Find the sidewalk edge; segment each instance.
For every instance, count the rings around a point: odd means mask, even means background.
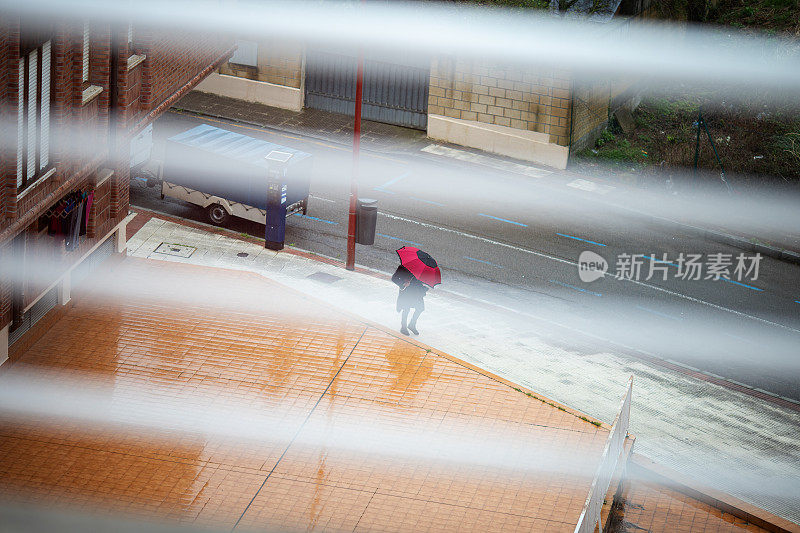
[[[630,465],[643,471],[655,481],[681,493],[707,504],[724,512],[745,520],[766,530],[775,533],[800,533],[800,525],[796,524],[737,498],[731,495],[698,483],[684,475],[669,468],[656,463],[634,451],[630,457]]]
[[[800,253],[789,250],[751,241],[746,238],[729,234],[722,232],[699,227],[673,220],[671,222],[701,237],[746,251],[757,253],[788,263],[800,265]]]

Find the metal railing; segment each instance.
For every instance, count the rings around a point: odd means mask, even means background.
[[[575,533],[594,533],[596,525],[600,533],[602,533],[601,510],[626,439],[629,426],[633,376],[628,379],[627,389],[605,445],[597,471],[595,475],[587,498],[575,529]]]

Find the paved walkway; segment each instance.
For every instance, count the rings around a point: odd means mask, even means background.
[[[57,373],[55,396],[64,404],[64,415],[44,425],[29,417],[0,427],[0,500],[86,512],[241,530],[410,531],[573,531],[608,431],[570,409],[558,408],[525,394],[519,387],[394,332],[245,270],[210,268],[175,262],[215,256],[211,243],[228,248],[224,255],[261,264],[273,263],[267,278],[310,262],[300,254],[243,251],[242,242],[139,215],[129,228],[141,230],[129,242],[141,252],[160,231],[194,244],[161,245],[148,254],[159,260],[130,259],[87,287],[77,288],[74,306],[11,367]],[[618,531],[762,531],[758,528],[662,487],[634,482]],[[38,388],[48,373],[21,384],[6,373],[4,387],[18,387],[54,408]],[[116,423],[109,431],[67,419],[75,414]],[[88,520],[85,527],[115,530],[114,522]],[[318,269],[310,275],[317,284],[337,283]],[[377,279],[353,272],[352,279]]]
[[[352,146],[353,139],[353,118],[346,115],[311,109],[305,109],[301,112],[296,112],[196,91],[191,91],[173,109],[183,110],[231,119],[310,137],[344,144]],[[364,148],[376,151],[417,151],[430,144],[425,132],[397,126],[363,120],[361,143]]]
[[[531,323],[547,324],[547,317],[529,313],[523,316],[487,303],[447,293],[447,284],[430,292],[419,325],[421,341],[606,422],[613,420],[627,378],[634,374],[634,398],[631,430],[637,437],[636,451],[657,462],[795,522],[800,522],[800,502],[796,480],[800,478],[800,443],[797,438],[800,413],[703,381],[614,353],[602,352],[587,356],[575,353],[530,333]],[[261,245],[228,235],[223,231],[210,232],[196,224],[181,224],[140,215],[132,224],[145,226],[128,242],[129,255],[253,271],[393,329],[399,325],[394,308],[395,288],[384,274],[369,275],[347,271],[334,262],[317,261],[307,254],[266,251]],[[164,242],[181,244],[196,248],[188,258],[173,256],[155,251]]]
[[[56,371],[55,385],[81,377],[83,381],[62,399],[80,412],[81,398],[71,393],[109,389],[108,405],[91,405],[98,415],[135,423],[128,433],[115,426],[110,432],[59,418],[55,424],[5,423],[0,430],[0,500],[66,505],[74,511],[102,509],[136,517],[158,518],[223,528],[346,531],[574,531],[609,431],[574,413],[542,402],[441,352],[428,349],[255,274],[162,261],[130,259],[102,279],[12,367],[16,370]],[[256,439],[244,438],[237,428],[252,431]],[[142,413],[141,401],[153,403]],[[179,431],[184,423],[193,431]]]

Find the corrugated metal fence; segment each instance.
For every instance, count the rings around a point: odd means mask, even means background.
[[[374,57],[366,57],[364,65],[364,75],[362,119],[369,120],[424,130],[427,128],[427,114],[430,67],[422,61],[405,64],[380,60]],[[357,60],[355,56],[316,50],[308,50],[306,58],[305,106],[354,116],[354,110]]]

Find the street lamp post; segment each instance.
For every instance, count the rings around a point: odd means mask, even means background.
[[[356,212],[358,189],[358,165],[360,144],[363,79],[364,58],[363,49],[359,49],[356,85],[355,114],[354,123],[353,146],[353,169],[351,179],[351,186],[349,211],[346,270],[354,270],[355,266],[356,222]]]
[[[358,164],[360,144],[362,96],[363,82],[364,56],[363,48],[359,48],[357,71],[353,144],[353,169],[351,179],[351,186],[348,225],[348,233],[346,267],[347,270],[354,270],[355,266],[356,222],[356,212],[358,189]],[[361,0],[362,6],[366,0]]]

